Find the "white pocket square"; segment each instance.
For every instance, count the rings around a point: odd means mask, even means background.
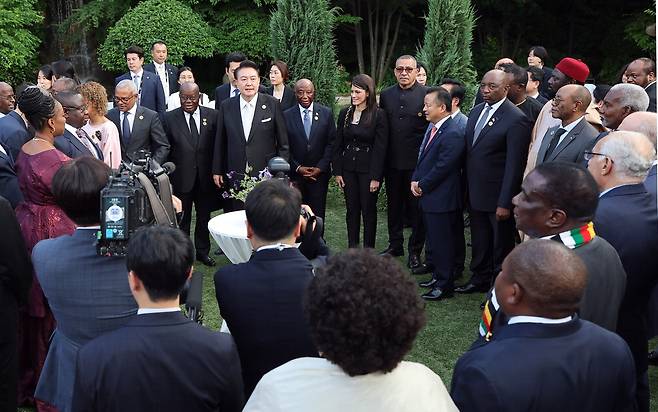
[[[268,122],[272,120],[272,118],[270,117],[268,118],[262,119],[261,122],[262,123]]]

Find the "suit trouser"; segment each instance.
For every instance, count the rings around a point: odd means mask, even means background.
[[[191,227],[192,207],[193,203],[196,213],[196,220],[194,232],[194,243],[197,255],[209,255],[210,247],[208,224],[212,210],[216,209],[218,193],[214,190],[203,190],[197,176],[193,187],[190,192],[175,194],[182,201],[183,217],[180,224],[180,229],[189,236]]]
[[[371,179],[368,173],[361,173],[350,171],[343,171],[342,175],[345,185],[344,190],[344,194],[346,202],[346,219],[348,239],[348,247],[353,248],[359,246],[360,230],[360,222],[361,216],[363,217],[364,235],[363,246],[367,248],[374,248],[376,236],[377,216],[377,202],[378,192],[370,193],[369,188]]]
[[[18,329],[18,306],[15,298],[11,292],[0,281],[0,370],[0,411],[15,411],[17,407],[18,358],[17,343]]]
[[[458,230],[458,222],[462,214],[458,211],[438,213],[423,212],[425,226],[427,233],[428,248],[426,250],[426,261],[433,266],[433,279],[437,280],[437,286],[443,290],[452,291],[454,288],[455,248],[456,231]]]
[[[418,207],[418,200],[411,192],[410,187],[413,170],[409,170],[389,169],[386,173],[385,177],[387,200],[387,216],[389,243],[389,247],[394,249],[403,250],[404,237],[403,233],[405,213],[409,213],[412,226],[412,232],[408,242],[408,250],[409,254],[421,254],[425,240],[425,233],[419,226],[423,225],[422,213]]]
[[[495,212],[487,212],[470,210],[471,227],[472,257],[470,268],[472,273],[471,281],[469,282],[477,286],[485,286],[490,287],[494,278],[500,271],[501,266],[504,259],[515,246],[515,223],[512,216],[506,220],[502,221],[496,221]]]
[[[302,199],[303,203],[308,205],[313,210],[314,214],[324,219],[325,217],[327,192],[328,190],[329,175],[323,171],[315,182],[300,178],[296,183],[297,188],[299,189],[302,195]]]

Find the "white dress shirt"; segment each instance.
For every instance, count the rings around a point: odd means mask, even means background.
[[[230,86],[230,91],[229,98],[230,98],[235,96],[235,90],[240,90],[231,83]]]
[[[456,110],[451,113],[450,117],[453,119],[455,119],[456,116],[460,113],[461,113],[460,109],[458,107]]]
[[[127,111],[129,114],[128,119],[131,132],[132,132],[136,114],[137,104],[134,104],[132,108]],[[122,130],[123,125],[124,113],[126,113],[127,112],[120,112],[120,125],[119,129]]]
[[[304,114],[305,110],[306,110],[310,111],[308,113],[311,123],[311,127],[312,126],[314,113],[313,112],[313,103],[311,103],[307,110],[300,105],[298,105],[300,112],[302,123],[303,126],[304,122]]]
[[[166,70],[166,64],[159,64],[153,61],[154,66],[157,73],[156,73],[160,78],[165,97],[165,101],[167,101],[169,94],[169,83],[168,74]]]
[[[200,125],[201,127],[200,120],[200,110],[198,107],[192,115],[195,121],[197,129],[197,131],[200,136]],[[190,120],[190,113],[183,111],[186,121],[188,127],[189,128],[191,133],[191,130],[189,126]]]
[[[0,113],[0,118],[3,118],[5,115],[6,114]]]
[[[257,100],[257,95],[253,97],[250,102],[245,101],[241,94],[239,98],[242,124],[245,138],[245,140],[248,140],[254,117]]]
[[[169,308],[139,308],[137,312],[137,315],[148,314],[159,313],[176,312],[180,311],[180,307],[171,307]]]
[[[546,318],[542,317],[530,316],[514,316],[509,319],[508,324],[527,323],[552,324],[557,324],[566,323],[572,320],[572,316],[568,316],[563,318],[557,319]]]
[[[503,103],[506,99],[507,98],[504,98],[499,101],[489,106],[491,106],[491,110],[490,110],[484,123],[486,125],[492,117],[493,115]],[[475,125],[478,125],[482,116],[485,112],[486,108],[490,104],[486,103],[482,110]]]
[[[0,142],[0,152],[1,152],[6,155],[8,155],[2,144]]]

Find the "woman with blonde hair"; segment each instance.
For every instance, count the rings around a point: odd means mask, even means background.
[[[83,84],[79,86],[79,90],[84,100],[89,117],[89,122],[83,128],[87,135],[93,138],[103,152],[104,162],[113,169],[118,169],[121,163],[121,149],[119,133],[117,128],[113,122],[105,117],[108,103],[106,89],[99,83],[91,81]]]

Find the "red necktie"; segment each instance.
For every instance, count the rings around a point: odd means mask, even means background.
[[[425,151],[433,139],[436,134],[437,130],[438,130],[435,125],[433,125],[430,134],[430,136],[423,150],[424,151]]]

